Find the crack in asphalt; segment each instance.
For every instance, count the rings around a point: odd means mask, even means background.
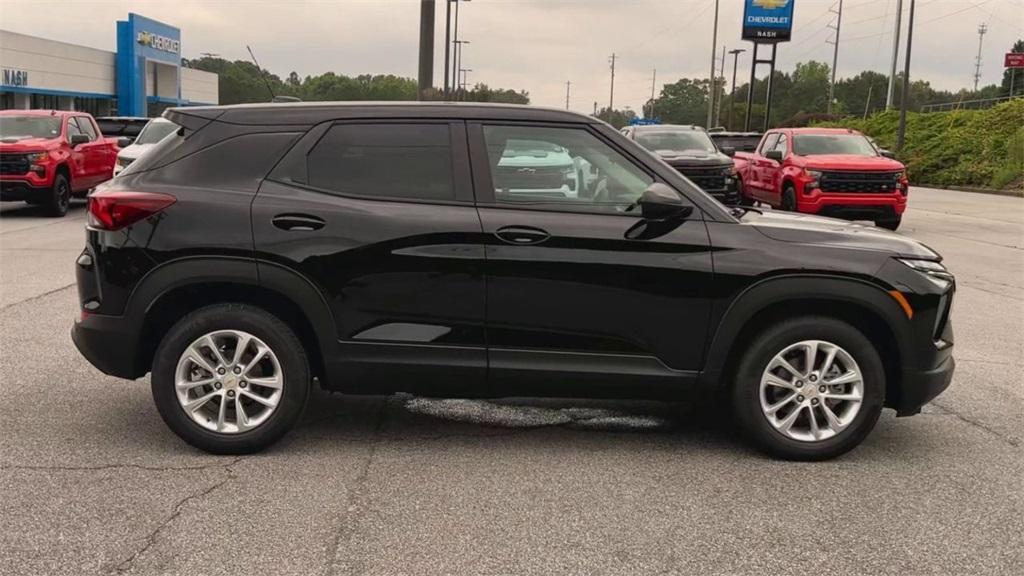
[[[325,575],[330,576],[338,573],[341,568],[336,561],[337,555],[343,544],[351,541],[362,509],[358,502],[367,479],[381,439],[388,406],[392,397],[388,397],[383,400],[378,412],[375,426],[368,454],[356,477],[344,510],[341,515],[336,533],[328,548],[325,569]]]
[[[1013,447],[1019,447],[1021,444],[1021,440],[1013,436],[1007,435],[978,420],[966,416],[956,411],[933,400],[930,405],[939,409],[938,413],[952,416],[969,425],[982,430],[992,435]]]
[[[229,463],[220,465],[226,473],[226,477],[211,486],[197,492],[188,495],[176,502],[172,509],[172,513],[166,518],[153,530],[146,536],[143,546],[115,566],[114,570],[120,574],[131,570],[137,560],[154,546],[160,533],[168,526],[181,516],[184,511],[185,506],[191,502],[205,497],[237,478],[232,467],[242,461],[242,457],[236,457]]]
[[[0,307],[0,313],[19,305],[34,301],[76,286],[76,283],[72,283],[67,285],[44,292],[19,301],[8,304]]]

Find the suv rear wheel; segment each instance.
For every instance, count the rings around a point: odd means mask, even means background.
[[[843,454],[858,445],[872,430],[880,414],[884,400],[885,374],[878,352],[864,335],[849,324],[828,317],[806,317],[784,321],[763,331],[749,346],[738,368],[732,394],[733,410],[745,434],[763,451],[780,458],[798,460],[823,460]]]
[[[307,358],[301,342],[287,325],[273,315],[252,306],[237,304],[221,304],[202,308],[186,316],[171,328],[157,349],[152,370],[152,391],[157,408],[165,422],[178,436],[195,447],[217,454],[241,454],[259,451],[282,437],[295,424],[303,409],[310,389],[310,374]]]

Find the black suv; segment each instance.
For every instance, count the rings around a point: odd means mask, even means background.
[[[167,424],[188,443],[215,453],[258,451],[283,435],[298,420],[313,384],[360,395],[399,392],[461,397],[554,396],[673,398],[708,390],[730,403],[742,428],[759,447],[784,458],[823,459],[845,452],[866,438],[884,405],[910,415],[948,386],[953,370],[951,327],[948,318],[955,283],[935,252],[906,237],[841,221],[750,210],[737,217],[666,165],[599,120],[565,111],[500,105],[316,103],[170,109],[164,116],[182,127],[90,197],[86,247],[76,262],[81,314],[71,333],[80,352],[106,374],[135,380],[149,372],[156,405]],[[568,152],[585,175],[573,196],[512,193],[495,175],[508,146],[525,140]]]
[[[720,149],[702,127],[686,125],[639,125],[624,127],[621,131],[626,137],[636,142],[663,160],[684,175],[705,192],[726,205],[731,206],[739,204],[738,182],[732,156],[734,149],[726,147]]]

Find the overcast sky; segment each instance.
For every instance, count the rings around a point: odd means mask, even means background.
[[[460,7],[459,35],[471,43],[465,47],[463,67],[472,69],[469,81],[528,91],[534,104],[564,107],[566,81],[571,81],[571,108],[590,113],[594,102],[606,107],[609,97],[609,56],[616,52],[615,105],[638,109],[650,94],[652,69],[657,68],[657,85],[684,77],[708,77],[715,0],[473,0]],[[183,57],[193,58],[207,51],[229,59],[248,58],[244,45],[251,44],[262,66],[283,77],[293,70],[303,76],[330,71],[344,74],[385,73],[416,77],[420,0],[173,0],[0,0],[0,28],[110,50],[116,49],[115,22],[131,11],[181,28]],[[978,24],[988,24],[982,55],[982,85],[1000,81],[1003,55],[1024,33],[1024,0],[917,0],[911,77],[929,80],[937,88],[954,90],[971,86],[978,43]],[[844,0],[838,71],[840,78],[868,68],[888,73],[896,0]],[[830,0],[794,0],[795,4],[793,41],[779,47],[779,67],[789,71],[797,61],[832,61]],[[742,0],[721,0],[719,47],[748,49],[740,58],[739,78],[749,77],[750,43],[740,41]],[[443,84],[444,0],[437,0],[435,86]],[[904,38],[910,0],[904,0]],[[725,69],[731,77],[731,56]]]

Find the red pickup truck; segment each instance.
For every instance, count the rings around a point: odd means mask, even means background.
[[[907,205],[908,182],[904,165],[892,158],[890,153],[879,149],[861,133],[846,129],[802,128],[783,128],[767,131],[753,153],[737,152],[734,157],[740,189],[741,204],[750,205],[757,201],[785,210],[851,219],[873,220],[878,226],[893,230],[897,229]]]
[[[0,201],[25,201],[31,204],[43,205],[52,216],[62,216],[66,213],[72,196],[85,196],[91,188],[111,178],[119,149],[116,140],[103,137],[93,117],[83,112],[40,110],[0,110]]]

